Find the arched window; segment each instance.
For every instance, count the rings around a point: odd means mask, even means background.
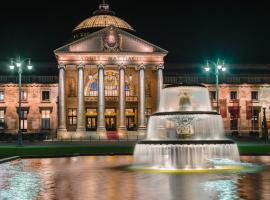
[[[119,95],[119,76],[118,71],[113,71],[109,70],[111,71],[105,71],[104,81],[105,95],[106,96],[110,97],[114,97]],[[91,80],[90,78],[89,83],[86,92],[86,96],[98,96],[98,74],[93,75],[95,76],[91,76]],[[134,91],[133,86],[131,82],[127,81],[125,84],[125,90],[126,96],[134,96]],[[128,80],[128,78],[125,79]]]
[[[105,86],[105,96],[118,96],[118,79],[119,81],[118,77],[118,73],[116,72],[110,71],[109,71],[105,72],[104,84]]]
[[[91,85],[91,91],[97,91],[97,82],[93,82]]]
[[[131,96],[130,93],[131,95],[130,90],[130,86],[127,82],[125,85],[125,90],[126,96]]]
[[[97,79],[93,79],[93,80],[91,83],[90,81],[89,90],[90,88],[89,92],[89,96],[98,96],[98,86]]]

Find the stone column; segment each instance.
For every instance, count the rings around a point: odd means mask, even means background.
[[[125,114],[126,108],[126,101],[125,84],[125,68],[127,68],[123,65],[122,64],[119,68],[119,125],[118,130],[121,135],[126,133],[126,118]]]
[[[77,66],[78,71],[77,92],[77,128],[76,132],[84,134],[86,130],[85,125],[85,110],[84,93],[84,65],[81,64]]]
[[[60,65],[58,66],[59,72],[59,80],[58,91],[59,95],[58,99],[59,107],[58,105],[59,112],[58,110],[59,116],[58,133],[59,133],[58,137],[62,137],[62,135],[60,134],[67,132],[66,125],[66,107],[65,90],[65,69],[66,69],[65,65]]]
[[[157,77],[156,75],[157,83],[157,91],[156,89],[157,93],[155,94],[157,94],[156,99],[156,111],[158,111],[160,104],[161,90],[162,92],[163,86],[163,74],[164,66],[163,64],[159,64],[159,65],[155,67],[156,73]],[[166,137],[166,130],[164,121],[161,121],[159,125],[158,123],[158,127],[157,129],[160,135],[161,135],[165,137]]]
[[[156,67],[157,73],[157,95],[156,99],[157,97],[156,104],[157,102],[156,107],[156,111],[159,108],[160,100],[161,91],[163,87],[163,74],[164,66],[165,65],[161,64]]]
[[[145,66],[143,64],[138,67],[139,75],[139,125],[138,130],[140,131],[144,131],[146,129],[145,118]]]
[[[98,64],[98,120],[97,133],[103,136],[106,132],[105,123],[105,95],[104,78],[104,65],[100,64],[99,66]]]

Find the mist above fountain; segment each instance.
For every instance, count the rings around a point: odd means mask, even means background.
[[[135,160],[135,164],[146,165],[150,167],[172,169],[204,169],[213,167],[213,160],[218,159],[224,159],[239,162],[239,154],[237,146],[232,140],[226,139],[224,132],[223,122],[221,116],[216,112],[212,110],[209,95],[207,88],[202,85],[172,85],[164,88],[161,93],[160,104],[156,113],[151,116],[149,120],[147,132],[147,139],[140,142],[136,145],[134,153]]]

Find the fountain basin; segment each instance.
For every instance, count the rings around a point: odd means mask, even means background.
[[[239,152],[237,145],[232,140],[228,140],[224,139],[225,140],[160,140],[147,140],[141,141],[136,145],[134,153],[135,157],[134,164],[144,166],[146,169],[148,165],[148,167],[158,169],[200,169],[214,169],[215,166],[212,160],[219,159],[225,159],[230,160],[236,162],[240,162]]]
[[[228,163],[240,162],[238,148],[234,141],[225,138],[223,122],[221,115],[212,110],[209,93],[206,87],[202,85],[172,85],[164,87],[161,92],[159,105],[156,113],[151,116],[148,123],[146,140],[140,142],[136,145],[134,153],[134,165],[141,166],[152,169],[181,170],[215,169],[221,166],[214,161],[219,160],[223,160]]]

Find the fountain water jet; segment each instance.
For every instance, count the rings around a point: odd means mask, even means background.
[[[168,169],[204,169],[213,168],[213,160],[218,159],[233,160],[231,161],[240,162],[239,154],[237,146],[232,140],[226,139],[222,119],[220,115],[212,110],[208,91],[206,87],[202,85],[171,85],[164,88],[161,92],[160,104],[156,113],[150,117],[147,132],[147,139],[139,142],[136,146],[134,151],[135,165],[142,165],[155,168]]]

